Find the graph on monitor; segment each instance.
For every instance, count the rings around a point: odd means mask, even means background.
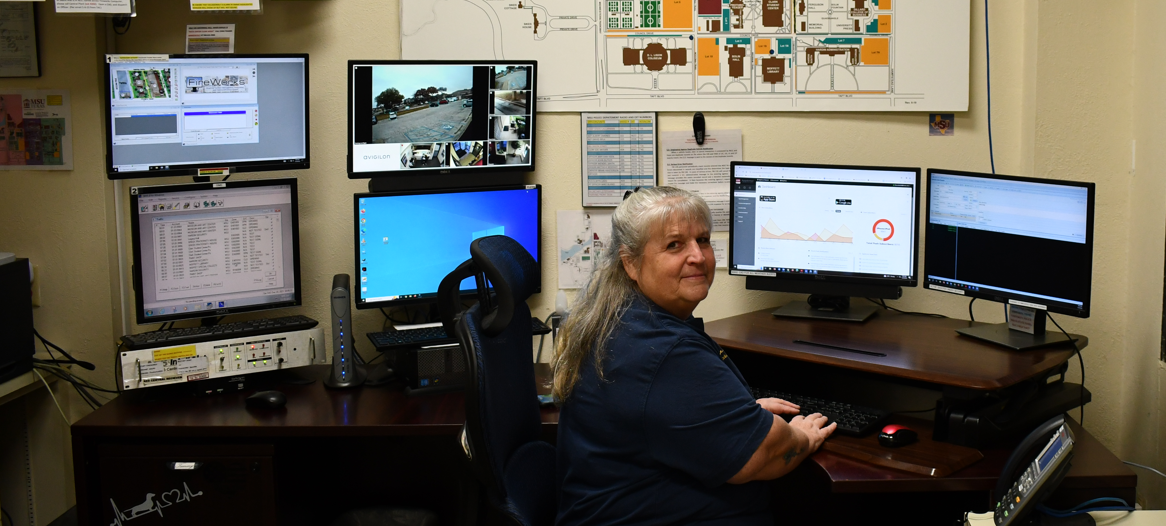
[[[762,228],[760,236],[761,239],[771,239],[820,242],[845,243],[853,243],[854,237],[853,232],[844,224],[833,231],[829,229],[823,229],[819,231],[808,235],[797,232],[789,232],[783,230],[770,218]]]

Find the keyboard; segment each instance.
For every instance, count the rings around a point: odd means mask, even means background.
[[[121,340],[124,347],[129,350],[135,350],[203,342],[310,329],[318,325],[318,321],[301,315],[260,319],[205,326],[170,329],[123,336]]]
[[[878,409],[807,396],[750,387],[750,391],[755,398],[779,398],[800,406],[800,415],[809,415],[815,413],[820,413],[829,419],[827,425],[835,422],[839,423],[834,433],[857,437],[864,436],[873,431],[889,416],[889,412]],[[797,415],[779,415],[788,422]]]
[[[440,322],[413,325],[406,329],[368,333],[368,337],[377,350],[381,351],[405,347],[419,347],[457,343],[456,338],[449,337]],[[532,331],[534,335],[546,334],[552,332],[550,328],[537,318],[531,317]]]

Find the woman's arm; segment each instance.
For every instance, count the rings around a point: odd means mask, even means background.
[[[797,411],[790,403],[777,399],[761,399],[757,402],[774,414],[773,423],[765,439],[742,469],[726,482],[740,484],[756,480],[771,480],[782,476],[796,468],[801,461],[819,448],[823,441],[836,429],[836,423],[825,426],[828,419],[817,413],[804,417],[800,415],[796,416],[788,423],[776,415],[793,413]]]

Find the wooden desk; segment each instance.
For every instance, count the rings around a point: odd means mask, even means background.
[[[438,510],[444,524],[473,522],[472,510],[461,510],[467,492],[477,490],[463,469],[457,437],[464,422],[464,400],[461,392],[406,397],[400,385],[329,391],[318,381],[309,385],[271,385],[288,396],[284,410],[248,410],[243,401],[253,390],[207,397],[145,401],[122,395],[72,426],[79,525],[108,526],[113,520],[103,485],[133,469],[123,466],[113,474],[104,459],[136,455],[180,461],[206,455],[210,449],[257,457],[274,467],[274,520],[251,524],[308,525],[326,524],[347,509],[375,505],[408,505]],[[544,409],[547,436],[554,439],[557,411]],[[327,365],[295,369],[321,380],[327,375]],[[191,514],[167,514],[164,525],[196,518]],[[148,526],[153,515],[134,519],[131,526]],[[135,504],[129,496],[117,500],[120,507]],[[140,502],[145,490],[132,494]],[[189,500],[191,506],[207,501]]]
[[[831,389],[857,396],[866,395],[870,406],[894,408],[879,398],[882,392],[865,392],[880,381],[908,386],[916,390],[988,392],[1007,388],[1063,365],[1073,353],[1072,348],[1051,348],[1017,353],[956,334],[955,329],[970,325],[965,321],[904,315],[884,310],[865,323],[774,318],[768,309],[706,323],[706,331],[733,357],[750,383],[766,380],[758,376],[771,375],[798,385],[792,391],[816,384],[828,384]],[[932,478],[877,466],[821,450],[793,474],[774,482],[777,498],[804,501],[806,514],[786,518],[804,521],[821,520],[821,510],[858,509],[861,515],[834,517],[838,520],[865,520],[862,515],[881,510],[894,514],[924,505],[933,507],[935,520],[946,520],[945,510],[984,509],[1016,440],[983,451],[985,458],[945,478]],[[1078,441],[1070,473],[1050,501],[1050,506],[1067,508],[1094,497],[1111,496],[1134,502],[1137,475],[1078,424],[1069,421]],[[795,342],[799,340],[885,354],[873,356]],[[930,440],[931,422],[916,421],[921,440]]]

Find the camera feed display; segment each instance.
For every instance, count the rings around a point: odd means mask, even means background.
[[[495,165],[531,165],[533,158],[530,132],[534,100],[532,66],[503,66],[488,64],[352,64],[352,174],[429,169],[470,169]]]

